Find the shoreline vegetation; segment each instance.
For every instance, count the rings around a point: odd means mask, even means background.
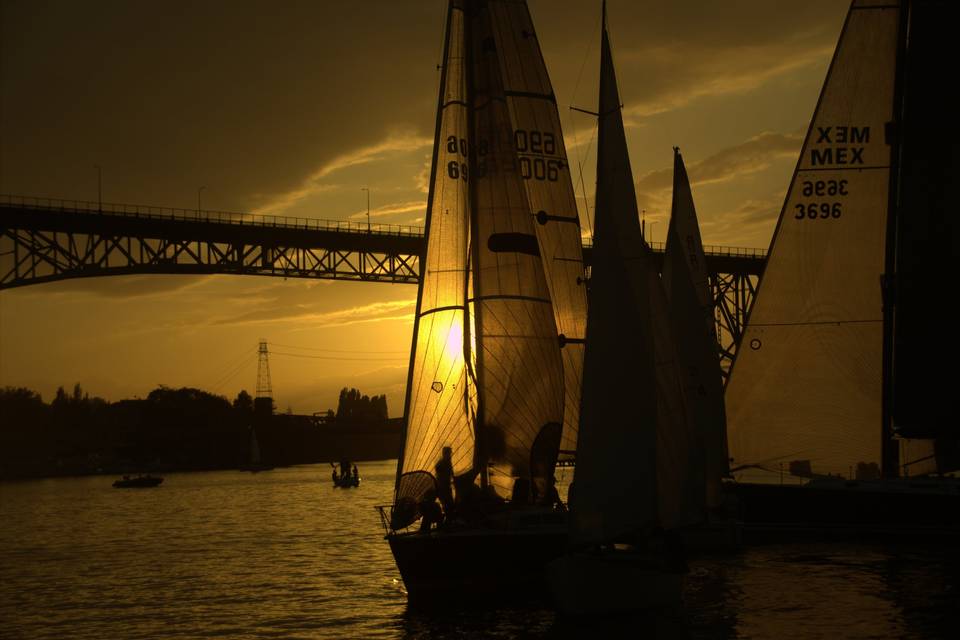
[[[364,396],[356,389],[342,389],[337,409],[311,415],[277,414],[270,398],[255,399],[243,390],[233,400],[188,386],[176,389],[160,385],[145,397],[112,402],[87,394],[78,383],[70,393],[60,387],[51,403],[44,402],[40,394],[23,386],[0,388],[0,480],[100,474],[159,473],[181,471],[239,469],[249,465],[254,433],[262,462],[274,466],[336,461],[346,458],[355,461],[395,458],[400,447],[402,418],[388,419],[386,396]]]

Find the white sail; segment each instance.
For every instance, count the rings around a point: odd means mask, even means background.
[[[680,379],[677,371],[665,298],[660,279],[641,232],[615,76],[607,33],[604,27],[601,56],[596,214],[594,228],[594,248],[589,287],[582,409],[577,447],[577,466],[570,494],[572,538],[579,542],[602,542],[633,534],[658,524],[669,527],[687,523],[679,501],[685,480],[687,424]]]
[[[676,148],[674,162],[673,200],[662,270],[662,281],[669,301],[671,319],[676,335],[677,350],[684,378],[685,393],[696,437],[690,452],[692,465],[689,471],[693,487],[703,487],[684,497],[689,513],[703,513],[704,506],[717,507],[722,502],[721,478],[727,474],[726,424],[720,363],[713,300],[702,242],[690,185],[680,152]]]
[[[883,132],[892,118],[899,11],[897,2],[876,3],[857,0],[851,6],[778,223],[767,263],[726,389],[726,401],[731,465],[741,479],[762,480],[767,468],[771,480],[793,460],[809,460],[812,473],[849,475],[859,463],[880,464],[881,428],[882,305],[880,283],[884,259],[889,190],[891,150]]]
[[[469,331],[466,327],[466,293],[470,204],[467,185],[469,132],[464,41],[465,15],[459,3],[451,3],[448,13],[447,36],[438,108],[438,118],[425,231],[427,242],[416,314],[412,363],[409,375],[405,439],[399,463],[396,505],[404,507],[395,511],[395,524],[402,527],[417,518],[416,505],[426,491],[434,486],[433,473],[445,447],[452,448],[454,473],[464,473],[472,469],[474,462],[474,436],[468,408],[464,340]]]
[[[519,169],[489,6],[452,1],[450,5],[426,230],[427,244],[418,302],[407,404],[407,428],[399,466],[393,518],[394,528],[408,525],[418,517],[417,503],[436,485],[436,470],[446,448],[451,448],[453,472],[464,483],[488,484],[502,497],[526,502],[544,496],[560,443],[564,408],[563,366],[558,333],[527,194]]]
[[[251,425],[250,430],[251,437],[250,444],[250,458],[249,462],[251,466],[256,467],[261,465],[261,454],[255,428]]]
[[[498,3],[490,2],[476,6],[473,25],[473,106],[477,164],[471,180],[474,191],[473,304],[477,346],[478,427],[481,473],[488,473],[488,483],[505,499],[515,495],[515,483],[524,481],[528,498],[533,489],[545,489],[544,476],[552,472],[560,441],[564,408],[563,366],[554,314],[529,204],[514,143],[514,133],[505,97],[497,43],[491,14]]]
[[[502,0],[489,3],[496,46],[503,75],[504,90],[513,126],[514,145],[527,191],[531,214],[537,222],[535,226],[554,311],[558,331],[565,337],[562,350],[565,393],[563,433],[560,449],[567,455],[575,449],[582,380],[583,345],[586,323],[586,294],[581,235],[575,196],[554,93],[525,0]]]

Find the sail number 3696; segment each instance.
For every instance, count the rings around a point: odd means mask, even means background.
[[[795,219],[825,219],[842,217],[842,202],[836,201],[834,202],[817,202],[799,203],[795,205]],[[802,186],[802,195],[806,197],[817,196],[827,196],[842,197],[848,195],[847,180],[823,180],[819,181],[803,181]]]

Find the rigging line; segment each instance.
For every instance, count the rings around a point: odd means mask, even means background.
[[[583,156],[581,153],[581,148],[578,142],[576,127],[572,127],[577,159],[579,175],[579,179],[585,210],[587,223],[591,241],[592,242],[594,237],[593,220],[590,214],[590,210],[589,201],[587,196],[583,174]],[[594,140],[598,127],[592,127],[590,139],[586,147],[585,152],[588,156]],[[571,125],[573,124],[571,119]]]
[[[592,36],[588,41],[587,46],[575,84],[572,94],[572,101],[576,101],[576,97],[580,82],[589,56],[592,51],[593,41],[594,43]],[[595,24],[593,32],[596,33],[596,22]]]
[[[393,354],[407,354],[410,352],[406,350],[392,350],[394,351],[376,350],[367,351],[363,350],[343,350],[322,348],[291,345],[284,344],[273,342],[269,342],[269,345],[283,348],[338,353],[372,354],[384,354],[388,353]]]
[[[407,358],[357,358],[347,357],[325,356],[289,353],[273,351],[269,355],[275,355],[300,358],[345,361],[374,361],[378,362],[391,361],[404,361],[409,359]]]

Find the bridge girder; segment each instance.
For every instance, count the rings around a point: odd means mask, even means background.
[[[0,196],[0,290],[72,278],[143,274],[226,274],[418,284],[424,239],[420,228],[395,225],[365,225],[349,222],[144,207],[56,201]],[[708,248],[707,261],[716,307],[717,331],[722,367],[727,372],[753,300],[756,284],[765,259],[761,251],[725,248]],[[585,246],[585,260],[589,264],[590,248]],[[655,257],[662,260],[662,252],[655,249]]]

